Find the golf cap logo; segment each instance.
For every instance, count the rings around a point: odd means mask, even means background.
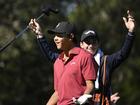
[[[60,23],[58,23],[56,27],[56,28],[59,27]]]
[[[76,62],[72,62],[69,64],[74,65],[76,64]]]
[[[84,33],[86,34],[90,34],[89,33],[95,34],[95,32],[91,30],[88,31]]]

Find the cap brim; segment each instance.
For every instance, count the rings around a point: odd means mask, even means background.
[[[51,34],[66,34],[63,32],[59,32],[58,30],[52,29],[48,29],[48,33]]]
[[[59,32],[55,32],[57,31],[53,29],[48,29],[48,33],[51,34],[55,34]]]
[[[81,38],[81,41],[83,41],[88,38],[91,37],[96,40],[98,40],[97,36],[92,35],[88,34],[90,35],[86,35],[86,36]]]

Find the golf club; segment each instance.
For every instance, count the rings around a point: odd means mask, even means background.
[[[27,27],[24,29],[18,34],[9,41],[2,47],[0,48],[0,52],[4,51],[6,48],[14,42],[15,42],[16,39],[23,35],[23,33],[29,29],[29,26],[25,26]],[[55,14],[59,12],[58,9],[51,8],[53,7],[51,6],[46,6],[46,7],[42,9],[42,14],[38,17],[35,19],[38,20],[44,16],[45,15],[49,16],[50,14],[50,12],[55,13]]]

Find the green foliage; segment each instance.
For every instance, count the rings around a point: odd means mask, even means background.
[[[139,55],[140,51],[139,46],[140,33],[139,29],[140,17],[139,7],[140,1],[138,0],[101,0],[68,0],[70,1],[62,0],[60,1],[54,0],[0,0],[0,15],[1,19],[0,24],[0,47],[2,47],[5,43],[16,35],[27,26],[31,18],[35,18],[41,14],[40,8],[42,4],[47,4],[51,3],[62,11],[57,15],[53,14],[48,17],[44,17],[39,20],[43,29],[44,33],[46,33],[48,28],[52,27],[58,23],[58,21],[68,20],[76,24],[78,31],[78,38],[80,38],[82,31],[88,28],[94,28],[99,35],[101,41],[101,45],[104,51],[108,54],[110,54],[118,50],[122,44],[124,38],[127,31],[123,22],[122,17],[127,15],[126,14],[127,9],[132,10],[135,16],[136,22],[136,29],[135,34],[136,36],[132,51],[129,58],[117,69],[113,75],[112,80],[113,92],[119,91],[121,98],[118,103],[120,105],[130,105],[132,104],[139,105],[140,103],[139,99],[140,95],[139,87],[140,88],[139,82],[140,78],[139,75],[140,59]],[[0,105],[40,105],[45,105],[45,104],[51,95],[53,91],[53,64],[46,58],[42,54],[39,48],[37,43],[36,38],[31,32],[27,31],[18,39],[11,45],[7,49],[0,53]],[[46,34],[46,38],[51,42],[52,37]]]

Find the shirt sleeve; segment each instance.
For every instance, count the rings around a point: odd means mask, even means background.
[[[123,62],[129,55],[132,48],[134,37],[133,33],[134,35],[134,33],[127,32],[129,33],[127,34],[123,45],[120,50],[116,52],[111,55],[108,55],[107,60],[108,67],[109,67],[111,71],[109,72],[111,72]]]
[[[91,54],[87,54],[84,59],[84,57],[83,56],[84,60],[83,59],[82,73],[83,75],[85,80],[94,80],[92,81],[96,80],[96,74],[97,68],[98,68],[96,63]]]
[[[43,38],[38,38],[37,40],[40,48],[43,54],[49,59],[53,62],[55,62],[56,58],[57,60],[58,54],[59,53],[53,52],[52,48],[51,50],[52,47],[47,41],[45,37],[41,37]]]

